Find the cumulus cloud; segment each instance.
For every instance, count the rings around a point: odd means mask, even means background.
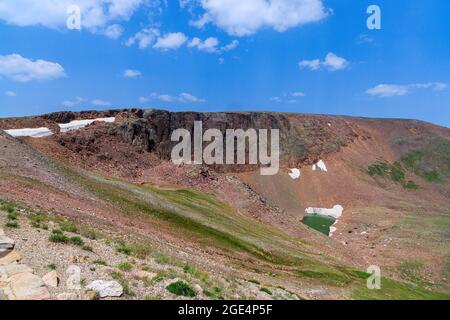
[[[106,101],[99,99],[95,99],[91,101],[91,104],[95,106],[110,106],[112,105],[111,102]]]
[[[210,37],[206,39],[203,41],[197,37],[195,37],[188,43],[188,47],[192,48],[196,48],[201,51],[204,51],[210,53],[221,53],[235,49],[239,44],[239,41],[235,40],[224,46],[220,47],[220,43],[218,39],[214,37]]]
[[[190,48],[195,48],[201,51],[212,53],[221,53],[235,49],[239,44],[239,40],[234,40],[224,46],[220,46],[220,41],[215,37],[210,37],[203,40],[197,37],[193,37],[190,41],[184,33],[180,32],[175,32],[163,34],[156,28],[144,28],[128,39],[125,43],[126,46],[130,46],[137,44],[139,48],[144,49],[151,46],[155,49],[166,51],[166,50],[177,49],[185,45]]]
[[[131,46],[135,44],[137,44],[140,49],[144,49],[153,44],[155,40],[160,34],[159,30],[154,28],[144,28],[128,39],[125,43],[126,46]]]
[[[239,45],[239,41],[237,40],[233,40],[233,41],[226,45],[221,48],[222,53],[224,51],[230,51],[234,49]]]
[[[180,102],[189,102],[194,103],[205,102],[205,100],[196,97],[191,94],[187,93],[180,93],[179,97],[178,98]]]
[[[36,80],[49,80],[59,78],[65,76],[64,69],[60,64],[39,59],[34,61],[23,57],[18,54],[12,54],[10,55],[0,55],[0,75],[18,82],[26,82]]]
[[[334,54],[335,53],[328,53],[323,63],[322,64],[329,69],[329,70],[334,71],[345,69],[348,65],[349,64],[347,60]]]
[[[157,100],[169,103],[202,103],[206,101],[205,99],[202,99],[195,96],[189,93],[183,92],[178,95],[174,96],[168,94],[152,93],[150,96],[151,99]],[[141,97],[140,100],[142,102],[146,102],[150,99],[146,97]],[[143,100],[146,99],[148,100]]]
[[[123,27],[117,24],[114,24],[109,26],[105,29],[104,33],[108,38],[113,39],[117,39],[122,35],[123,31]]]
[[[211,52],[209,53],[217,52],[219,43],[218,39],[214,37],[210,37],[204,40],[205,41],[200,40],[197,36],[189,42],[188,47],[192,48],[195,47],[199,50],[202,51]]]
[[[2,0],[0,3],[0,20],[6,21],[7,23],[19,26],[34,26],[38,25],[56,29],[64,28],[69,15],[66,10],[71,6],[75,5],[80,7],[82,28],[95,31],[105,28],[111,21],[125,21],[129,19],[136,10],[149,0],[44,0]],[[115,29],[117,35],[117,26]]]
[[[231,35],[240,36],[246,36],[251,35],[263,28],[271,28],[277,31],[282,32],[294,27],[322,20],[328,15],[327,11],[323,5],[322,0],[215,0],[199,0],[197,2],[204,12],[199,18],[192,22],[192,25],[200,28],[209,23],[216,25]],[[183,7],[190,1],[183,0]]]
[[[317,70],[319,69],[321,65],[321,61],[319,59],[316,59],[312,60],[303,60],[299,62],[299,67],[302,68],[307,68],[311,70]]]
[[[408,86],[400,85],[380,84],[373,88],[367,90],[366,93],[373,96],[386,97],[401,96],[406,95],[409,91]]]
[[[380,84],[374,87],[367,90],[366,93],[372,96],[380,97],[384,98],[398,96],[403,96],[408,94],[417,89],[430,89],[434,91],[441,91],[447,89],[448,85],[444,83],[438,82],[430,82],[426,83],[418,83],[405,85],[385,84]]]
[[[311,70],[317,70],[319,69],[321,65],[321,61],[319,59],[316,59],[312,60],[304,60],[299,62],[299,67],[302,68],[307,68]]]
[[[153,46],[153,48],[164,50],[176,49],[180,48],[183,44],[187,42],[188,38],[182,33],[180,32],[177,32],[173,33],[169,33],[157,38],[156,42]]]
[[[5,94],[6,96],[11,97],[16,97],[17,95],[15,92],[11,91],[6,91]]]
[[[318,70],[322,68],[326,68],[330,71],[336,71],[345,69],[349,66],[349,62],[344,58],[340,57],[330,51],[326,56],[322,62],[320,59],[308,60],[303,60],[299,62],[299,67],[302,69],[308,69],[312,71]]]
[[[137,78],[141,76],[143,74],[138,70],[128,69],[124,71],[123,76],[129,78]]]

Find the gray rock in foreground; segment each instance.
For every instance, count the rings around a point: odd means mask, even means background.
[[[116,281],[95,280],[90,284],[86,287],[86,289],[94,291],[98,293],[101,298],[110,297],[118,297],[122,296],[123,292],[123,287]]]
[[[17,274],[10,278],[10,287],[13,294],[16,300],[43,300],[50,299],[50,294],[42,279],[38,276],[28,272]]]
[[[3,235],[0,235],[0,254],[8,251],[14,249],[15,244],[14,240],[11,239]]]

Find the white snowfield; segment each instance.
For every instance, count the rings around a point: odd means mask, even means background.
[[[111,123],[115,122],[115,117],[110,117],[108,118],[99,118],[93,119],[79,120],[75,120],[70,122],[66,124],[58,124],[61,132],[66,132],[79,129],[91,124],[94,122],[106,122]]]
[[[26,137],[39,138],[53,135],[53,132],[49,129],[45,127],[39,128],[30,128],[16,129],[4,130],[5,132],[14,137]],[[106,122],[111,123],[115,122],[115,117],[109,117],[107,118],[101,118],[81,120],[74,120],[69,123],[65,124],[58,124],[61,132],[66,132],[82,128],[94,122]]]
[[[342,216],[343,211],[343,207],[340,205],[335,205],[334,207],[330,209],[326,208],[316,208],[310,207],[305,209],[305,214],[308,215],[320,215],[332,217],[336,219],[337,219]]]
[[[300,169],[295,168],[290,170],[290,173],[288,173],[291,178],[295,180],[299,178],[300,178],[301,174],[301,173]]]
[[[53,135],[53,132],[49,129],[45,127],[40,127],[42,128],[30,128],[16,129],[4,130],[6,133],[14,137],[28,137],[37,138],[49,136]]]
[[[312,166],[312,170],[315,171],[317,170],[317,167],[320,171],[327,172],[328,172],[327,168],[324,161],[322,160],[319,161],[315,164]]]

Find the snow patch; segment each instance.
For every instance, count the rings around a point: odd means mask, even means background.
[[[49,136],[53,135],[53,132],[49,129],[45,127],[40,127],[42,128],[30,128],[16,129],[4,130],[6,133],[14,137],[28,137],[37,138]]]
[[[318,164],[316,164],[320,171],[326,172],[328,171],[324,161],[322,160],[321,160],[316,163]]]
[[[299,178],[300,178],[301,174],[301,173],[300,169],[294,168],[290,170],[290,173],[288,173],[291,178],[295,180]]]
[[[332,237],[333,233],[336,232],[337,228],[332,226],[330,228],[329,237]]]
[[[75,120],[70,122],[66,124],[58,124],[61,132],[66,132],[79,129],[91,124],[94,122],[104,122],[111,123],[115,122],[115,117],[110,117],[108,118],[99,118],[93,119],[79,120]]]
[[[310,207],[305,209],[305,214],[311,215],[313,214],[327,216],[337,219],[342,216],[343,208],[341,205],[335,205],[334,207],[330,209],[326,208],[316,208]]]

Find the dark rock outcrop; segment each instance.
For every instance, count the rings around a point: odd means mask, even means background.
[[[149,152],[156,152],[161,159],[170,160],[171,149],[176,143],[171,141],[171,135],[174,130],[181,128],[188,130],[193,137],[194,121],[202,121],[204,131],[211,128],[218,129],[225,135],[226,129],[280,129],[280,137],[281,161],[286,165],[294,165],[302,163],[312,163],[327,154],[335,152],[355,139],[357,136],[350,126],[342,119],[336,117],[257,112],[227,113],[208,113],[186,112],[175,113],[159,110],[147,110],[140,115],[134,112],[132,116],[116,124],[115,133],[122,136],[124,140],[133,145],[138,146]]]

